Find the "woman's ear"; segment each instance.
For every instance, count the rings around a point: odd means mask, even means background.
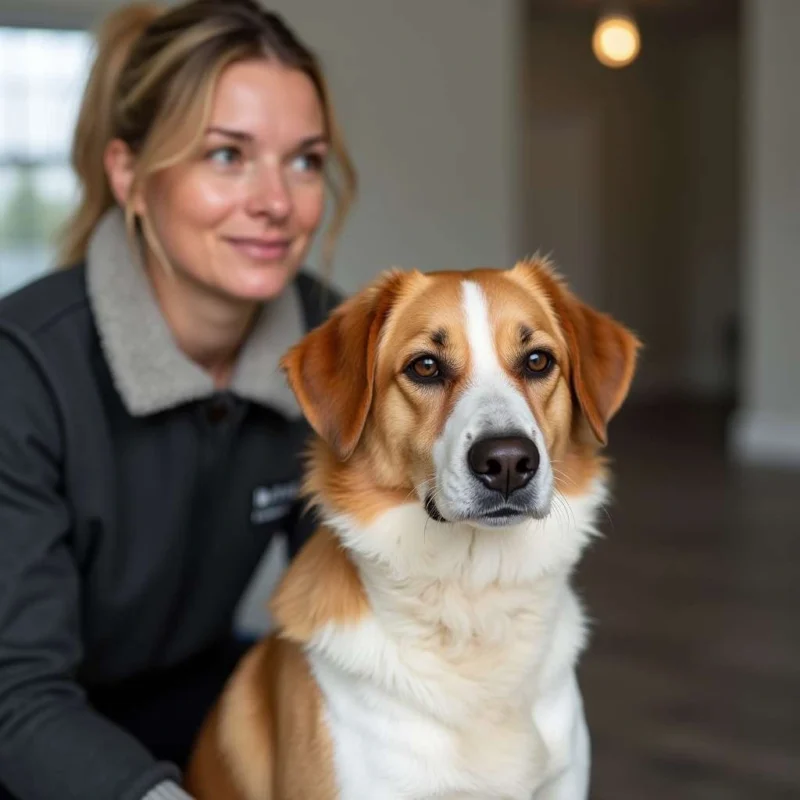
[[[104,154],[104,164],[106,173],[111,190],[118,204],[123,208],[127,206],[129,202],[133,202],[133,211],[138,215],[144,214],[144,201],[138,192],[131,196],[135,173],[135,157],[129,146],[121,140],[117,138],[112,140],[107,144]]]
[[[351,456],[360,441],[372,401],[379,336],[397,296],[402,278],[401,273],[390,273],[375,284],[347,300],[335,309],[327,321],[310,332],[283,356],[281,364],[290,385],[309,424],[333,449],[342,461]]]

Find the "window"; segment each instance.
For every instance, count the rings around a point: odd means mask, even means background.
[[[55,265],[54,235],[74,206],[77,198],[77,184],[69,163],[69,152],[81,96],[91,63],[93,39],[85,32],[0,27],[0,295],[5,294],[49,270]]]

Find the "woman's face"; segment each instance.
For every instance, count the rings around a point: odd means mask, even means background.
[[[228,298],[238,300],[266,300],[280,293],[302,264],[324,211],[324,167],[328,149],[323,109],[314,85],[304,73],[262,59],[233,63],[221,75],[215,91],[209,124],[204,134],[203,149],[189,161],[166,169],[152,178],[143,199],[156,236],[179,277],[187,279]]]

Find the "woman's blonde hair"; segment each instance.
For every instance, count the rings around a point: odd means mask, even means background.
[[[221,72],[233,62],[254,58],[265,58],[305,73],[313,83],[321,103],[335,168],[327,177],[337,205],[324,242],[324,256],[327,263],[356,191],[356,173],[335,119],[326,83],[318,60],[277,15],[266,10],[253,0],[195,0],[166,9],[150,3],[132,3],[107,16],[98,36],[97,53],[83,97],[72,147],[72,163],[83,190],[80,203],[61,235],[60,263],[67,265],[83,260],[94,228],[115,201],[104,167],[104,149],[114,138],[124,141],[135,155],[134,180],[130,195],[141,189],[150,176],[187,158],[200,143],[210,115],[214,89]],[[164,255],[152,234],[152,227],[146,218],[139,220],[149,244],[163,262]],[[133,231],[136,221],[130,206],[125,210],[129,229]]]

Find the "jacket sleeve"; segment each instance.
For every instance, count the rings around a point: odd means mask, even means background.
[[[135,739],[92,710],[75,678],[82,658],[80,578],[69,545],[71,516],[63,485],[63,440],[56,402],[33,351],[0,332],[0,783],[18,800],[139,800],[159,783],[180,777],[175,766],[158,763]]]

